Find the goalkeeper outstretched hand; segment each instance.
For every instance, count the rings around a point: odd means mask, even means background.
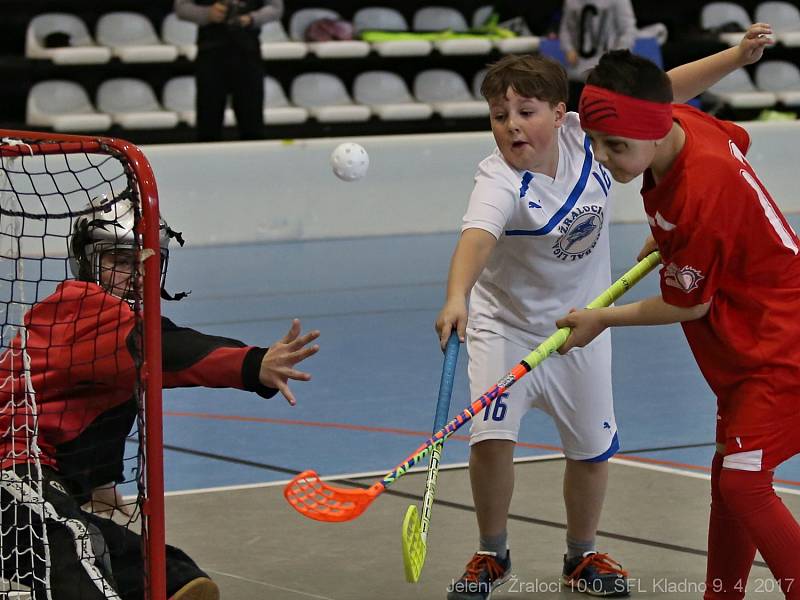
[[[283,338],[270,346],[262,361],[259,376],[260,381],[263,385],[273,388],[278,389],[291,405],[296,405],[296,400],[288,385],[288,380],[309,381],[312,375],[294,368],[297,364],[317,353],[320,347],[316,344],[309,345],[321,335],[317,329],[301,335],[301,324],[299,319],[294,319],[288,332]]]

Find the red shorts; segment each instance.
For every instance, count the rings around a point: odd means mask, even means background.
[[[725,419],[718,415],[717,422],[716,440],[718,445],[724,445],[724,454],[723,468],[738,470],[753,471],[773,470],[783,462],[800,453],[800,417],[794,417],[777,423],[768,430],[753,435],[727,436],[725,432]]]

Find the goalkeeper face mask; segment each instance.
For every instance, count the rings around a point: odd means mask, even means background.
[[[135,227],[141,217],[132,202],[124,196],[111,200],[103,196],[93,199],[75,222],[70,242],[70,267],[73,274],[78,280],[95,282],[114,295],[130,301],[140,300],[144,272],[142,265],[145,258],[141,248],[142,240]],[[163,219],[159,217],[159,232],[161,283],[161,297],[168,300],[180,300],[188,294],[181,293],[171,296],[165,288],[169,254],[169,243],[174,237],[182,247],[184,241],[180,233],[172,230]]]

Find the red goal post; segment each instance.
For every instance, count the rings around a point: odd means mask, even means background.
[[[154,251],[144,264],[154,266],[144,270],[142,305],[143,354],[139,368],[139,442],[144,444],[137,451],[143,464],[137,476],[140,501],[141,529],[145,551],[145,580],[146,599],[164,600],[166,593],[163,461],[161,344],[159,210],[157,186],[151,166],[141,150],[132,144],[121,139],[0,129],[0,222],[0,236],[11,239],[12,221],[19,221],[17,230],[25,232],[23,224],[28,216],[37,221],[48,218],[48,205],[63,219],[73,222],[70,203],[87,202],[96,194],[114,193],[114,187],[124,185],[130,196],[138,204],[141,217],[136,228],[142,248]],[[48,254],[49,223],[35,225],[40,231],[41,243],[30,243],[33,252]],[[24,274],[19,282],[10,283],[3,316],[9,314],[8,302],[14,303],[15,288],[33,283]],[[9,261],[26,261],[26,242],[22,233]],[[38,191],[37,176],[52,182],[36,201]],[[28,215],[19,197],[24,196],[27,203],[38,208],[37,215]],[[52,243],[63,252],[65,235],[63,231]],[[4,212],[1,195],[11,198],[17,197]],[[44,279],[43,257],[38,255],[38,274]],[[17,193],[13,179],[25,186],[25,193]],[[8,339],[1,338],[0,354],[8,348]],[[19,169],[6,167],[18,163],[32,165]],[[79,182],[61,187],[61,180]],[[18,267],[14,266],[13,270],[17,278]]]

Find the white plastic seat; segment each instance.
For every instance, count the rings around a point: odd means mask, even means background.
[[[747,72],[743,69],[737,69],[725,77],[706,91],[703,96],[713,101],[721,102],[735,108],[763,108],[775,105],[777,101],[776,95],[772,92],[758,91],[751,80]]]
[[[304,108],[291,105],[288,100],[281,85],[277,80],[270,76],[264,77],[264,103],[263,118],[265,124],[285,124],[302,123],[308,120],[308,110]]]
[[[741,28],[740,32],[720,33],[718,39],[732,46],[738,45],[744,34],[752,23],[750,17],[745,9],[737,4],[730,2],[719,1],[721,2],[711,2],[703,6],[701,13],[701,27],[706,30],[710,30],[729,23],[735,23]]]
[[[352,58],[368,56],[371,46],[366,42],[355,40],[339,40],[341,41],[317,42],[307,42],[309,49],[320,58]],[[299,10],[292,15],[289,26],[291,39],[297,41],[304,41],[307,28],[315,21],[324,18],[336,20],[342,19],[338,12],[329,9],[319,8],[309,8]]]
[[[480,90],[483,82],[488,71],[488,68],[484,68],[475,73],[472,80],[472,93],[475,99],[485,101],[482,95]]]
[[[71,131],[75,132],[108,130],[112,122],[110,115],[97,112],[93,106],[86,91],[79,84],[70,81],[56,80],[39,82],[30,89],[27,100],[26,113],[26,124],[34,126],[51,128],[56,131]]]
[[[63,13],[46,13],[35,16],[30,22],[26,31],[25,54],[26,58],[41,59],[49,59],[58,64],[100,64],[108,62],[111,57],[111,49],[97,45],[91,36],[86,25],[81,19],[74,15]],[[50,34],[60,32],[69,35],[69,46],[56,48],[48,48],[45,44],[46,37]]]
[[[359,33],[366,30],[372,30],[398,32],[405,32],[409,30],[405,17],[395,9],[383,7],[367,7],[359,10],[355,13],[353,20],[355,30]],[[433,44],[426,40],[390,40],[392,41],[373,42],[371,47],[381,56],[425,56],[432,52]]]
[[[369,119],[371,112],[367,106],[354,104],[342,81],[334,75],[316,72],[299,75],[293,80],[290,93],[293,104],[308,109],[311,116],[321,122],[361,122]]]
[[[420,120],[429,119],[433,113],[433,106],[416,101],[411,95],[403,79],[397,74],[386,71],[368,71],[357,75],[353,87],[355,101],[368,107],[383,121],[408,120]]]
[[[451,30],[455,32],[466,32],[469,28],[463,14],[454,8],[439,6],[429,6],[418,9],[415,13],[413,19],[413,30],[418,31],[440,31]],[[440,53],[448,55],[473,54],[485,54],[490,52],[492,48],[492,41],[488,39],[475,38],[473,39],[460,39],[442,40],[434,42],[434,46]]]
[[[100,17],[96,26],[96,35],[98,42],[110,47],[114,56],[127,63],[156,62],[172,62],[178,57],[178,48],[170,44],[165,44],[160,41],[151,23],[144,15],[133,12],[121,11],[106,14]]]
[[[510,54],[534,52],[538,49],[540,40],[538,36],[530,35],[519,35],[515,37],[493,40],[492,45],[504,54]],[[472,27],[477,28],[483,26],[492,14],[494,10],[493,6],[489,5],[477,7],[472,16]]]
[[[195,23],[181,19],[173,12],[167,15],[162,22],[161,29],[161,37],[166,44],[171,44],[177,48],[179,54],[184,56],[191,61],[195,60],[197,53],[197,47],[196,43],[198,26]]]
[[[784,45],[791,47],[795,47],[800,46],[800,9],[795,5],[788,2],[778,1],[767,1],[758,5],[755,12],[756,22],[763,22],[771,24],[775,33],[776,40]]]
[[[432,69],[418,73],[414,81],[414,95],[418,100],[431,104],[436,112],[446,118],[467,118],[482,117],[489,114],[488,104],[484,101],[479,101],[474,99],[462,77],[456,72],[443,69]]]
[[[167,81],[162,92],[162,100],[164,108],[177,114],[181,121],[193,127],[196,125],[196,82],[194,76],[178,76]],[[233,109],[228,106],[224,111],[223,122],[224,126],[232,126],[237,125]]]
[[[268,60],[299,59],[306,56],[309,49],[307,44],[301,41],[294,41],[290,40],[282,24],[278,19],[267,23],[263,25],[260,32],[259,39],[261,46],[261,55],[263,59]]]
[[[794,64],[787,61],[766,61],[757,64],[755,78],[757,87],[761,90],[774,93],[781,104],[791,107],[800,107],[800,69]]]
[[[114,123],[128,129],[146,129],[169,128],[175,127],[179,121],[179,116],[177,112],[164,110],[159,103],[153,90],[147,83],[141,80],[130,78],[118,78],[104,81],[97,90],[97,105],[100,110],[110,114]]]

